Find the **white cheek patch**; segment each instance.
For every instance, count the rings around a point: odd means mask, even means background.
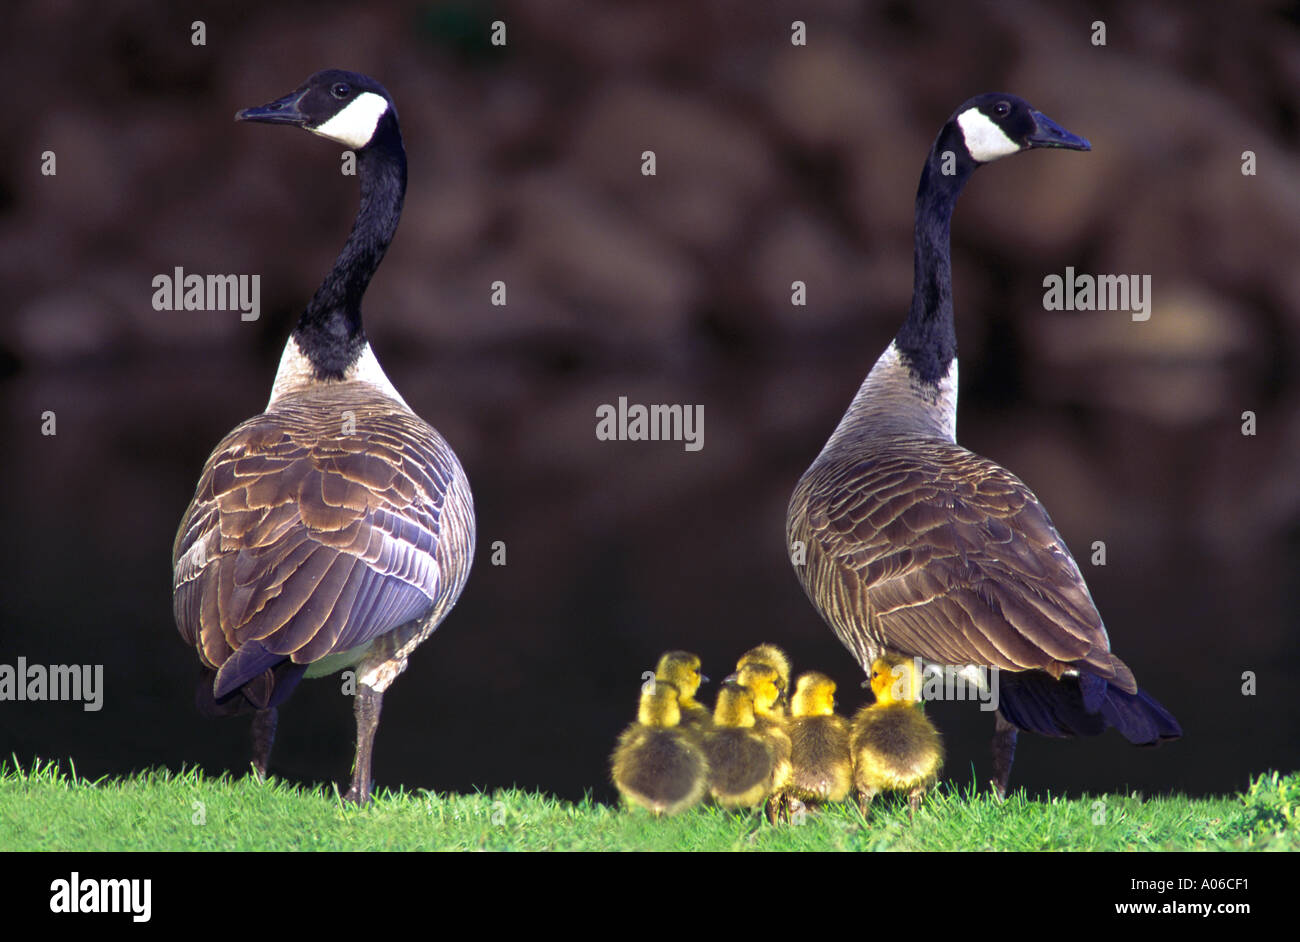
[[[978,162],[986,163],[1022,150],[1021,146],[1009,138],[1000,127],[977,108],[971,108],[959,115],[957,121],[962,132],[967,149],[972,157]]]
[[[363,92],[338,113],[321,125],[307,130],[355,149],[365,147],[373,136],[379,120],[388,109],[388,101],[382,96],[369,91]]]

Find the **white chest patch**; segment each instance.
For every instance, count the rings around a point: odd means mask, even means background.
[[[918,382],[895,343],[891,342],[861,385],[853,401],[823,451],[834,450],[843,440],[856,441],[864,428],[882,434],[936,436],[955,443],[958,385],[958,364],[956,358],[952,360],[945,375],[934,385]]]
[[[307,130],[355,149],[363,148],[370,142],[379,120],[388,109],[388,101],[382,96],[369,91],[363,92],[333,117],[316,127]]]
[[[940,378],[936,386],[921,383],[915,378],[896,344],[892,342],[874,366],[864,386],[879,386],[887,388],[906,389],[917,405],[917,410],[931,427],[931,431],[950,441],[955,441],[959,370],[957,358],[952,359],[944,376]]]
[[[938,396],[937,411],[940,418],[940,426],[944,438],[955,443],[956,439],[956,416],[958,392],[958,360],[954,357],[949,365],[948,371],[938,384]]]
[[[957,119],[968,151],[977,162],[986,163],[1020,151],[1021,146],[1008,137],[1001,128],[977,108],[971,108],[961,113]]]
[[[267,406],[268,411],[278,399],[285,395],[317,384],[312,363],[303,353],[294,338],[290,337],[285,346]],[[344,380],[366,383],[398,403],[409,411],[409,407],[384,372],[367,341],[358,359],[345,373]]]

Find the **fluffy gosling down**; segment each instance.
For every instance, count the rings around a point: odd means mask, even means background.
[[[749,689],[753,695],[756,720],[755,729],[770,744],[775,757],[773,799],[766,809],[768,819],[774,822],[783,809],[785,790],[790,780],[792,769],[792,744],[786,729],[785,688],[780,671],[770,664],[749,661],[734,675],[738,682]]]
[[[694,698],[702,682],[708,680],[701,673],[701,662],[698,656],[689,652],[677,650],[665,652],[660,658],[655,671],[655,679],[673,684],[679,692],[678,702],[681,714],[681,726],[689,732],[701,734],[712,725],[711,712]]]
[[[816,672],[807,672],[799,676],[791,704],[791,717],[786,727],[792,746],[792,769],[786,795],[803,803],[819,803],[845,800],[853,784],[853,772],[849,741],[849,723],[834,711],[836,684],[829,676]]]
[[[854,782],[859,794],[859,802],[864,814],[873,797],[881,791],[907,791],[912,810],[918,808],[925,791],[936,781],[943,762],[943,750],[940,735],[919,706],[920,675],[913,659],[886,654],[875,660],[871,667],[870,684],[877,701],[861,709],[854,718],[850,737]]]
[[[612,759],[612,777],[615,785],[627,803],[646,808],[656,814],[675,814],[699,803],[707,791],[709,779],[709,764],[699,743],[680,725],[681,715],[678,689],[670,683],[654,679],[643,686],[637,720],[622,733]]]
[[[776,767],[774,777],[775,789],[779,791],[785,788],[790,779],[792,744],[786,729],[787,716],[782,701],[780,676],[777,670],[766,664],[748,663],[733,676],[738,683],[750,690],[754,700],[755,729],[771,746],[776,757]]]
[[[783,704],[790,686],[791,664],[789,657],[779,646],[765,642],[751,649],[741,656],[736,665],[737,672],[751,664],[766,665],[776,671],[778,676],[778,686]]]
[[[726,808],[753,808],[761,806],[773,792],[777,758],[770,739],[757,730],[753,695],[749,689],[732,681],[726,681],[719,690],[713,718],[713,728],[704,735],[704,748],[710,770],[710,793],[717,804]]]

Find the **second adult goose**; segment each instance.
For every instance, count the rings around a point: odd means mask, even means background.
[[[237,120],[297,126],[354,149],[362,197],[355,224],[333,267],[301,316],[285,347],[265,412],[237,426],[210,455],[174,543],[174,612],[181,635],[196,648],[206,676],[199,693],[200,707],[215,714],[254,711],[254,766],[264,776],[275,731],[276,709],[301,679],[354,666],[357,739],[349,799],[362,804],[370,797],[372,747],[384,692],[404,669],[413,650],[432,633],[457,600],[469,573],[476,538],[471,493],[461,465],[443,437],[413,412],[382,371],[362,329],[361,299],[396,230],[406,188],[406,159],[393,100],[379,83],[364,75],[328,69],[277,101],[238,112]]]
[[[1001,670],[994,761],[994,788],[1006,792],[1018,728],[1054,736],[1092,735],[1112,725],[1135,744],[1153,744],[1182,735],[1175,718],[1137,685],[1129,668],[1110,651],[1109,639],[1077,565],[1035,495],[1008,470],[955,444],[957,367],[951,276],[950,222],[956,198],[976,168],[1001,157],[1036,148],[1090,149],[1087,141],[1066,131],[1014,95],[984,94],[962,104],[941,128],[923,168],[915,204],[914,292],[909,313],[893,341],[872,368],[832,436],[795,488],[787,514],[787,545],[803,545],[807,561],[795,570],[815,607],[867,672],[882,653],[916,656],[940,665],[997,667]]]

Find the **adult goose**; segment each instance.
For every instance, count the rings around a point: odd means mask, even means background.
[[[372,748],[384,692],[404,669],[413,650],[432,633],[454,604],[467,580],[476,539],[472,500],[465,472],[443,436],[413,412],[382,371],[362,328],[361,301],[398,225],[406,184],[406,161],[394,101],[374,78],[330,69],[317,73],[286,97],[237,113],[237,120],[298,126],[354,150],[361,194],[359,210],[350,236],[286,343],[266,410],[236,427],[209,456],[173,547],[173,609],[181,636],[197,650],[204,672],[198,697],[201,710],[217,714],[254,711],[254,767],[264,777],[275,732],[277,708],[303,678],[355,667],[356,748],[348,799],[363,804],[370,797]]]
[[[1155,744],[1182,735],[1175,718],[1136,684],[1132,671],[1110,651],[1109,638],[1076,563],[1035,495],[1012,472],[956,444],[957,365],[951,280],[950,221],[958,195],[976,168],[1002,157],[1036,148],[1090,149],[1090,145],[1011,94],[983,94],[961,104],[939,131],[922,170],[915,206],[914,290],[909,314],[894,339],[872,368],[828,442],[796,487],[788,509],[787,536],[797,574],[812,603],[867,673],[881,655],[917,656],[936,665],[998,667],[999,699],[994,740],[994,788],[1005,795],[1019,729],[1055,736],[1093,735],[1113,726],[1135,744]]]

